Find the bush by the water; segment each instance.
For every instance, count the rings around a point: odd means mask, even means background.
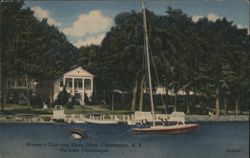
[[[69,101],[68,93],[67,92],[65,86],[62,91],[59,93],[57,103],[60,105],[66,105]]]
[[[32,107],[41,108],[43,107],[42,101],[40,97],[36,95],[32,95],[31,98],[31,103]]]

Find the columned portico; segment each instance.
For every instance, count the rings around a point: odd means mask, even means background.
[[[83,105],[86,103],[84,102],[85,98],[85,94],[90,98],[92,97],[93,89],[93,78],[94,76],[88,72],[84,70],[80,67],[78,67],[64,74],[62,78],[61,79],[62,85],[61,83],[59,89],[61,92],[64,86],[65,86],[67,93],[72,97],[74,96],[78,102],[82,105]]]

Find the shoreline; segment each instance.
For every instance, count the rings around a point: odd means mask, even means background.
[[[200,115],[186,115],[186,122],[217,122],[219,121],[224,122],[241,121],[249,121],[249,115],[235,115],[219,116],[218,117],[216,116]]]
[[[185,118],[186,120],[184,121],[189,122],[244,122],[249,121],[249,115],[236,115],[218,116],[200,115],[186,115]],[[0,115],[0,123],[54,123],[51,118],[52,118],[52,115],[38,115],[35,117],[23,117],[12,115]],[[45,118],[49,118],[51,119],[46,119],[45,121]]]

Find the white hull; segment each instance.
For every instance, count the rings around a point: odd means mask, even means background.
[[[141,121],[131,120],[127,120],[127,125],[135,125]]]
[[[119,121],[115,120],[101,120],[93,119],[85,118],[85,120],[87,123],[100,124],[118,124]]]
[[[72,121],[74,122],[72,123],[83,124],[81,123],[86,123],[85,119],[76,119]]]
[[[191,131],[196,129],[197,127],[198,129],[198,124],[184,124],[180,125],[166,126],[152,126],[145,128],[132,128],[133,132],[138,133],[153,133],[170,134],[179,134],[191,132]]]

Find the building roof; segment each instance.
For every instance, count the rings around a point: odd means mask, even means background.
[[[81,67],[77,67],[75,68],[74,69],[69,71],[64,74],[64,76],[75,77],[92,77],[93,79],[94,75],[88,72]]]

